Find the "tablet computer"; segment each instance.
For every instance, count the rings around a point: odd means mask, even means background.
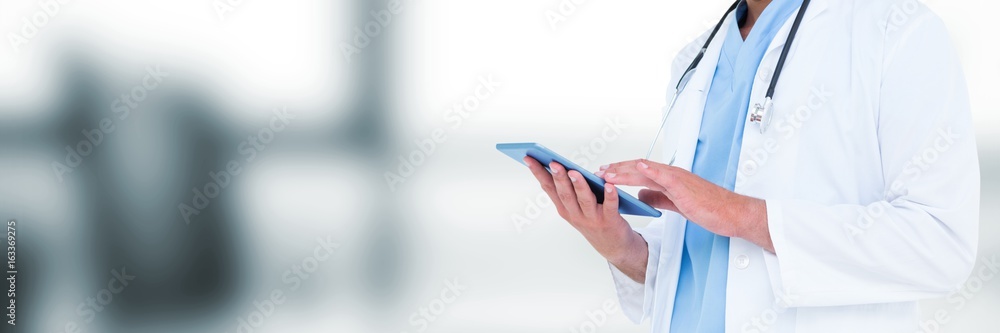
[[[507,155],[523,165],[523,157],[529,156],[535,159],[548,169],[549,163],[556,162],[562,165],[568,170],[575,170],[581,173],[585,178],[596,198],[598,203],[603,203],[605,181],[601,178],[588,171],[569,160],[536,143],[502,143],[496,145],[497,150]],[[626,215],[630,215],[656,217],[660,217],[662,213],[656,209],[640,201],[628,193],[619,190],[619,213]]]

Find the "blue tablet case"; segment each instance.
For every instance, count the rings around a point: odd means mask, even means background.
[[[567,159],[536,143],[503,143],[496,145],[496,149],[512,158],[523,165],[523,157],[529,156],[537,160],[548,169],[548,164],[554,161],[564,166],[569,170],[575,170],[581,173],[586,179],[592,191],[597,199],[598,203],[603,203],[604,195],[604,180]],[[659,217],[663,214],[656,209],[640,201],[628,193],[619,190],[619,213],[626,215]]]

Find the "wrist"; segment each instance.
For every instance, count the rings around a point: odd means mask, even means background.
[[[773,252],[771,242],[769,231],[767,214],[766,201],[761,199],[745,196],[740,196],[743,203],[736,206],[740,207],[731,221],[733,221],[734,227],[733,237],[742,238],[766,249]]]
[[[642,236],[630,228],[622,241],[621,246],[616,248],[615,252],[607,254],[606,258],[609,262],[617,267],[631,266],[631,263],[636,260],[642,253],[646,251],[646,243]]]

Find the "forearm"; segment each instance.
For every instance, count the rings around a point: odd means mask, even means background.
[[[638,233],[633,230],[619,253],[613,257],[607,258],[609,262],[634,281],[641,283],[645,283],[646,269],[649,255],[647,241]]]
[[[686,170],[645,160],[616,163],[607,167],[604,174],[606,181],[619,185],[630,185],[647,187],[639,193],[640,200],[655,207],[676,212],[685,218],[718,235],[745,239],[773,253],[774,249],[769,231],[766,201],[759,199],[741,195],[712,183]]]

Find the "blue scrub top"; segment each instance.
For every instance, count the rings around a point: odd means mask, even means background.
[[[730,190],[734,189],[743,134],[752,85],[759,65],[769,45],[781,27],[801,5],[802,0],[773,0],[764,10],[744,42],[737,19],[741,21],[747,12],[746,2],[740,4],[724,35],[724,42],[706,103],[692,168],[693,173],[713,183]],[[726,292],[729,252],[729,238],[716,235],[687,220],[683,254],[670,332],[693,333],[725,333],[725,314]]]

